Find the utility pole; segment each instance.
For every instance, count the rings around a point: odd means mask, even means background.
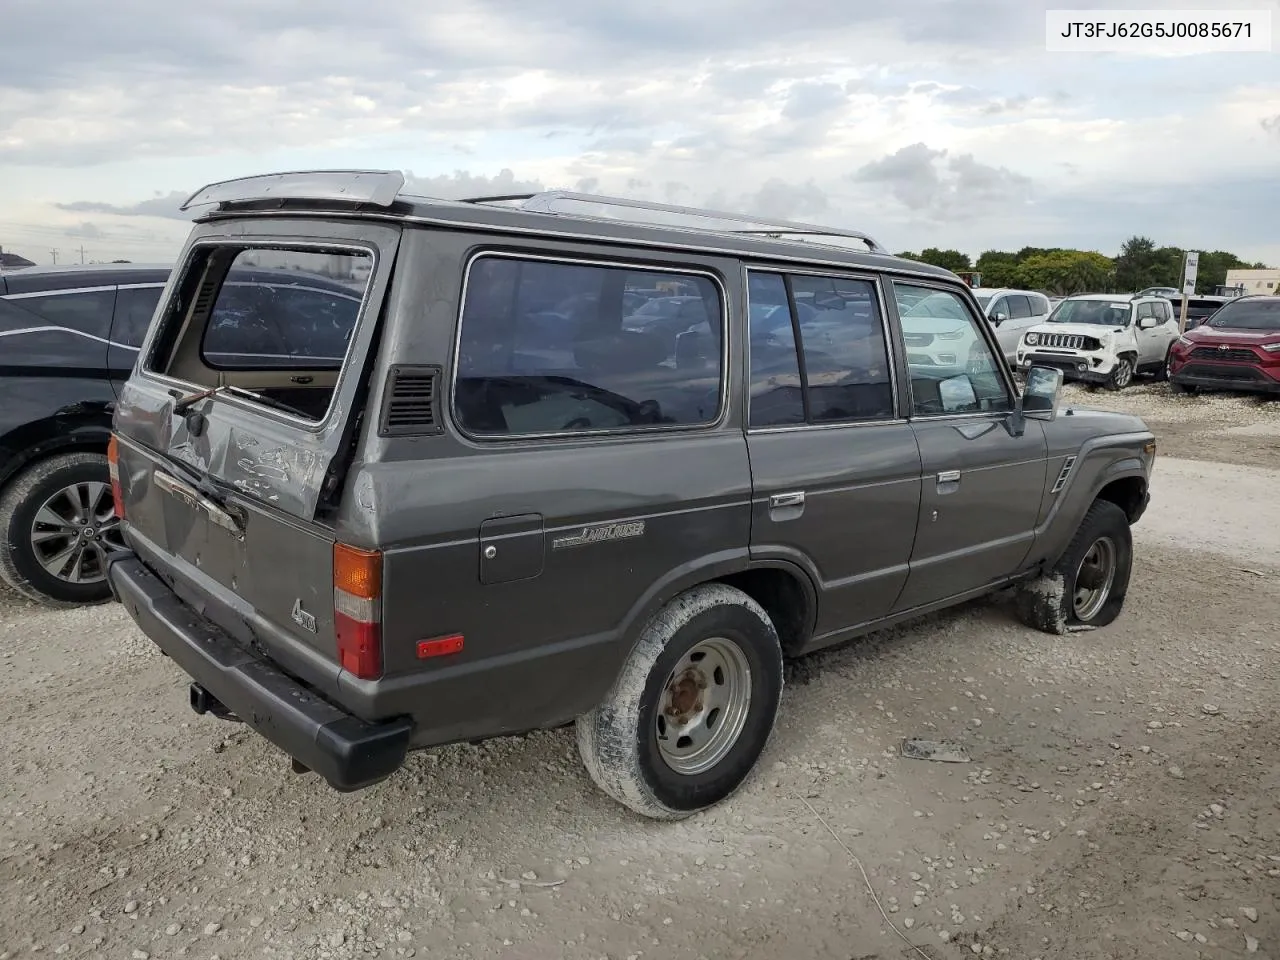
[[[85,249],[82,244],[79,248],[80,262],[81,266],[85,264]]]
[[[59,248],[51,248],[50,253],[51,251],[53,265],[57,265],[59,252]]]

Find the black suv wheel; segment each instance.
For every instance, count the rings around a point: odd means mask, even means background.
[[[32,465],[14,479],[0,493],[0,575],[14,591],[27,598],[51,606],[73,606],[105,602],[112,597],[105,577],[107,553],[123,547],[119,520],[115,516],[107,459],[101,454],[82,452],[55,456]]]

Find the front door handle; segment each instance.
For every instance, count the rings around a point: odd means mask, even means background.
[[[804,492],[791,492],[793,493],[776,494],[770,497],[770,508],[781,508],[799,506],[803,505],[805,501],[805,496]]]
[[[938,484],[957,483],[961,480],[961,472],[957,470],[941,471],[937,475],[937,480]]]

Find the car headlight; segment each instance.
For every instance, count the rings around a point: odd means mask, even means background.
[[[1188,338],[1180,335],[1176,341],[1179,345],[1190,348],[1194,346],[1194,342]],[[1280,344],[1276,344],[1276,349],[1280,349]]]
[[[1280,353],[1280,342],[1261,345],[1261,348],[1268,353]]]
[[[1034,332],[1030,332],[1024,335],[1024,342],[1028,345],[1035,345],[1039,343],[1040,335]]]

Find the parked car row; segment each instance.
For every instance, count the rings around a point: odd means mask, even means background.
[[[1160,296],[1087,294],[1064,298],[1045,321],[1022,331],[1012,363],[1021,372],[1036,364],[1062,370],[1066,379],[1116,390],[1123,389],[1144,373],[1169,382],[1173,392],[1185,393],[1205,389],[1280,394],[1280,297],[1259,295],[1228,298],[1194,298],[1184,332],[1172,301]]]

